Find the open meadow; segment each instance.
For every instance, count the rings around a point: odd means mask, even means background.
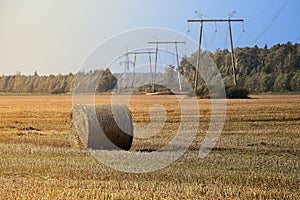
[[[0,96],[0,199],[300,199],[300,95],[263,95],[251,96],[253,99],[227,99],[227,112],[225,126],[216,146],[210,154],[201,160],[197,155],[209,124],[211,107],[209,99],[198,99],[201,115],[199,128],[195,140],[185,154],[178,160],[169,166],[161,170],[142,174],[136,174],[121,172],[111,169],[98,162],[85,150],[78,148],[70,132],[70,118],[72,106],[72,96]],[[154,151],[165,145],[177,132],[180,121],[180,108],[175,96],[147,96],[137,95],[131,97],[129,106],[136,124],[145,125],[150,121],[148,108],[154,104],[160,104],[166,108],[167,118],[164,128],[156,136],[146,139],[134,139],[131,151]],[[109,104],[111,99],[109,95],[98,95],[97,104]]]

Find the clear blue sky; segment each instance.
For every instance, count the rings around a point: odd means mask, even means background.
[[[236,10],[235,18],[245,18],[245,33],[241,23],[233,24],[234,47],[271,45],[289,41],[296,43],[300,43],[300,0],[254,0],[250,1],[232,0],[153,0],[53,0],[0,0],[0,74],[14,74],[18,71],[24,74],[32,74],[36,70],[41,74],[51,74],[77,72],[82,62],[92,49],[111,36],[130,29],[146,27],[159,27],[173,29],[188,35],[198,41],[199,24],[190,24],[190,32],[187,33],[188,28],[186,20],[198,18],[195,11],[202,13],[204,18],[227,18],[229,12]],[[203,47],[212,51],[218,48],[229,48],[227,29],[227,24],[206,24],[204,30],[204,36]]]

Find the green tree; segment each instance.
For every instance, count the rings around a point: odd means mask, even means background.
[[[275,76],[271,74],[266,74],[268,75],[263,75],[261,81],[261,92],[268,92],[273,90],[274,83],[276,78]]]
[[[177,81],[175,82],[175,80],[176,73],[174,69],[175,69],[175,67],[171,65],[167,66],[169,67],[165,67],[164,78],[164,85],[170,89],[175,89],[173,88],[174,84],[174,83],[177,83]]]
[[[300,72],[297,73],[296,72],[292,78],[291,77],[290,86],[291,90],[296,92],[300,92]]]
[[[273,88],[275,92],[285,92],[289,91],[290,87],[289,86],[290,76],[287,74],[280,74],[276,79],[274,83],[274,88]]]
[[[0,92],[7,92],[7,87],[9,79],[9,77],[7,76],[2,75],[2,77],[0,79]]]
[[[106,92],[110,90],[114,89],[117,83],[117,78],[113,75],[109,69],[108,67],[102,74],[101,72],[101,75],[98,86],[96,89],[97,92]]]

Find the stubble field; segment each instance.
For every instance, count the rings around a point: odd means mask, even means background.
[[[197,156],[207,129],[210,117],[210,99],[198,99],[201,115],[199,127],[195,140],[185,154],[178,160],[169,166],[161,170],[142,174],[135,174],[115,171],[98,162],[86,151],[78,148],[70,131],[70,117],[72,106],[72,96],[0,96],[0,199],[299,199],[300,195],[300,95],[277,96],[267,95],[262,95],[243,100],[227,100],[227,112],[225,126],[216,146],[210,154],[202,160]],[[163,130],[153,137],[148,139],[134,139],[131,151],[154,151],[164,146],[177,132],[180,121],[180,107],[174,96],[144,96],[139,95],[131,97],[130,108],[135,123],[141,125],[147,125],[150,120],[148,113],[150,107],[154,104],[160,104],[165,107],[167,114],[167,120]],[[107,104],[111,100],[109,95],[98,95],[96,103]]]

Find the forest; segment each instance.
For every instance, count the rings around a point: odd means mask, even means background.
[[[73,86],[76,79],[76,75],[82,75],[83,71],[76,74],[69,73],[68,75],[57,75],[39,76],[37,72],[34,72],[34,74],[29,76],[22,75],[20,74],[0,77],[0,92],[5,93],[28,93],[51,94],[61,94],[65,93],[65,94],[73,92]],[[109,69],[104,70],[97,70],[85,73],[87,78],[91,73],[94,75],[101,76],[98,84],[95,92],[106,92],[113,89],[116,85],[117,81],[116,77],[111,73]]]
[[[273,92],[277,93],[290,92],[300,92],[300,44],[293,44],[289,42],[285,44],[277,44],[269,48],[265,45],[262,49],[256,46],[249,48],[251,47],[235,48],[237,86],[239,87],[248,89],[250,93],[268,93]],[[233,82],[231,54],[228,49],[221,50],[217,49],[214,53],[208,52],[201,53],[204,55],[208,55],[212,58],[214,63],[217,67],[222,76],[225,86],[232,86]],[[181,69],[179,69],[188,81],[192,83],[196,64],[197,52],[188,57],[183,58],[181,62]],[[199,87],[203,86],[203,81],[199,81]]]
[[[277,44],[269,48],[265,45],[262,49],[256,46],[252,47],[235,48],[235,52],[236,61],[237,87],[245,88],[251,93],[271,93],[300,92],[300,44],[293,44],[289,42],[285,44]],[[2,75],[0,78],[0,93],[45,93],[52,94],[71,93],[76,75],[71,73],[66,75],[53,75],[41,76],[35,71],[34,74],[29,76],[22,75],[18,73],[14,75]],[[214,52],[208,52],[202,53],[210,56],[217,67],[222,76],[225,86],[229,87],[233,85],[233,80],[231,62],[231,55],[228,49],[222,50],[218,49]],[[193,85],[197,55],[197,51],[189,57],[184,57],[181,61],[179,69],[175,69],[175,67],[166,67],[165,74],[170,74],[170,69],[176,77],[176,71],[181,73],[181,75]],[[117,85],[117,80],[116,76],[111,73],[109,69],[97,71],[87,73],[101,73],[101,78],[96,89],[97,92],[106,92],[113,89]],[[205,90],[204,81],[199,81],[198,88]],[[163,78],[168,79],[166,75]],[[204,91],[199,91],[203,93]]]

